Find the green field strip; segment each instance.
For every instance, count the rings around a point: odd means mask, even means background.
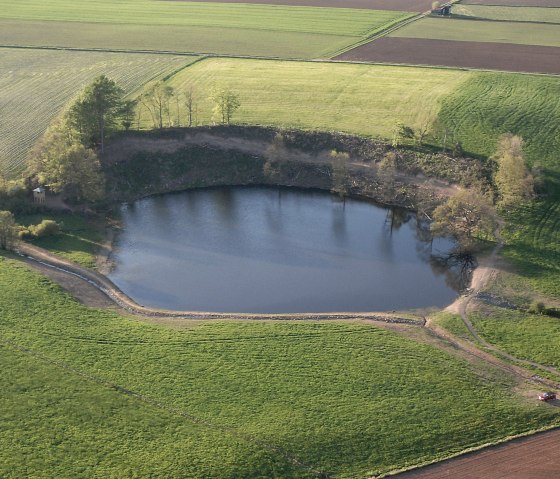
[[[225,85],[238,93],[241,101],[241,107],[234,117],[234,122],[275,126],[330,130],[389,138],[396,121],[402,121],[414,127],[421,127],[431,123],[439,112],[439,100],[451,92],[469,77],[472,73],[462,71],[348,64],[321,62],[291,62],[218,58],[207,58],[171,78],[168,83],[180,91],[192,85],[198,93],[198,123],[212,123],[212,106],[208,98],[208,93],[214,85]]]
[[[357,37],[351,36],[295,32],[235,29],[212,27],[186,27],[151,25],[123,25],[116,29],[114,25],[94,23],[50,22],[0,20],[0,45],[15,46],[49,47],[146,52],[171,52],[191,54],[214,54],[265,57],[305,59],[330,56],[333,52],[355,42]]]
[[[392,37],[419,38],[468,42],[481,42],[547,46],[560,47],[560,25],[513,22],[499,22],[459,19],[437,18],[429,17],[410,24],[388,35]]]
[[[404,18],[412,14],[404,12],[327,8],[281,6],[273,5],[231,4],[186,2],[157,2],[149,0],[123,0],[116,2],[109,0],[56,0],[46,3],[40,0],[10,1],[0,0],[0,18],[18,20],[47,20],[61,22],[78,22],[196,27],[214,27],[240,29],[265,30],[353,36],[362,36],[396,19]],[[119,28],[117,24],[112,28]]]
[[[86,85],[98,75],[104,74],[118,82],[126,92],[131,93],[138,90],[144,83],[153,79],[175,71],[197,58],[183,56],[104,53],[90,52],[74,52],[0,48],[0,62],[3,68],[0,72],[0,110],[2,114],[2,121],[0,125],[0,167],[2,174],[9,177],[16,176],[24,169],[27,155],[33,145],[65,105]]]
[[[223,463],[226,472],[236,463],[238,477],[256,477],[255,469],[266,468],[258,477],[271,477],[270,468],[279,467],[279,477],[301,477],[285,457],[295,457],[332,477],[364,477],[439,458],[473,447],[558,422],[558,412],[509,394],[515,381],[481,364],[471,364],[437,348],[364,324],[347,322],[253,321],[242,322],[230,321],[193,322],[170,329],[124,318],[113,313],[89,309],[74,301],[47,280],[10,261],[0,260],[1,311],[0,334],[4,341],[10,341],[83,372],[166,405],[173,410],[185,410],[202,421],[220,425],[279,448],[285,455],[252,456],[254,448],[223,436],[219,448],[208,448],[209,462],[199,455],[205,448],[196,446],[190,470],[194,477],[215,477],[211,468],[224,457],[234,456]],[[135,434],[135,421],[125,427],[138,454],[147,454],[154,445],[150,435]],[[58,462],[70,468],[80,459],[79,450],[68,447],[53,451]],[[78,442],[83,430],[94,458],[97,440],[89,429],[96,424],[95,415],[74,433]],[[139,466],[145,475],[162,459],[159,454],[169,454],[165,433],[157,456],[151,456]],[[11,457],[18,457],[23,449],[18,445],[25,431],[10,427]],[[115,435],[115,453],[100,463],[112,462],[116,478],[120,456],[127,453],[119,445],[120,433]],[[26,431],[38,431],[49,427],[49,408],[44,415],[36,415]],[[192,437],[180,434],[184,441],[199,439],[206,446],[216,437],[209,428]],[[47,402],[53,392],[42,386],[33,390],[34,402]],[[166,411],[153,409],[154,434],[158,433]],[[33,365],[21,360],[14,378],[32,376],[24,372]],[[27,475],[40,471],[42,456],[27,471]],[[5,395],[15,404],[18,389],[10,388]],[[179,447],[182,466],[192,453]],[[73,416],[58,415],[62,428]],[[461,397],[462,401],[449,401],[448,390]],[[21,405],[10,424],[27,410]],[[115,394],[115,407],[124,399],[122,394]],[[79,396],[76,404],[89,404]],[[38,435],[44,446],[50,441]],[[129,458],[124,458],[122,468],[127,467]],[[50,375],[42,374],[42,381],[47,381]],[[395,391],[399,391],[399,401],[394,400]],[[11,368],[2,368],[5,377]],[[98,440],[107,441],[104,433]]]
[[[479,19],[502,21],[528,22],[545,23],[560,24],[560,8],[550,7],[514,7],[498,6],[476,5],[454,4],[452,10],[452,14]]]

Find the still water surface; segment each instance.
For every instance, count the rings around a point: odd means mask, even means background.
[[[450,241],[435,240],[431,250],[429,241],[420,241],[414,215],[403,211],[392,212],[368,202],[353,200],[342,202],[325,192],[253,187],[233,187],[197,190],[148,198],[121,207],[123,231],[116,240],[115,268],[109,276],[122,290],[141,304],[168,309],[231,312],[255,312],[266,313],[393,310],[446,305],[458,294],[453,287],[454,279],[450,271],[435,267],[429,252],[443,252],[451,247]]]

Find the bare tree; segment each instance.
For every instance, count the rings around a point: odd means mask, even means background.
[[[188,126],[192,127],[195,122],[195,116],[197,109],[197,97],[196,92],[194,86],[190,85],[184,92],[184,101],[186,108],[187,114],[187,118]]]
[[[349,154],[345,152],[339,152],[333,149],[330,154],[331,160],[332,181],[331,192],[337,194],[343,199],[347,196],[348,192],[347,179],[348,181],[348,166]]]
[[[149,111],[152,121],[153,127],[162,129],[164,118],[167,114],[169,125],[170,123],[170,101],[174,94],[174,89],[160,80],[156,82],[149,84],[145,87],[144,91],[140,97],[140,102]]]

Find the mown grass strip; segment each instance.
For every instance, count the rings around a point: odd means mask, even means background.
[[[560,8],[546,7],[516,7],[481,5],[474,5],[454,4],[452,8],[452,14],[470,17],[477,19],[525,22],[547,23],[560,24]]]
[[[542,24],[515,22],[497,22],[462,19],[436,18],[429,17],[412,23],[390,34],[390,37],[422,38],[442,40],[521,44],[522,45],[535,45],[560,47],[560,25],[550,24]]]
[[[213,86],[226,86],[239,94],[241,107],[234,117],[234,122],[275,126],[342,131],[370,136],[391,137],[395,123],[399,120],[414,127],[429,126],[438,113],[440,99],[451,92],[471,75],[467,72],[445,70],[324,63],[265,61],[218,58],[209,58],[172,77],[168,83],[179,91],[184,91],[192,85],[196,90],[198,106],[198,123],[212,123],[213,107],[207,96]],[[144,126],[150,126],[146,116]]]
[[[0,5],[0,18],[19,20],[42,20],[70,22],[91,22],[95,23],[207,27],[298,32],[339,35],[363,36],[393,20],[412,15],[404,12],[346,9],[338,9],[268,5],[230,4],[191,2],[157,2],[149,0],[123,0],[116,2],[109,0],[55,0],[47,4],[39,0],[30,0],[19,2],[1,0]]]

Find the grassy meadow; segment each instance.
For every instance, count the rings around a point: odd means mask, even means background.
[[[310,129],[342,131],[357,134],[390,138],[396,121],[400,121],[418,128],[431,124],[439,112],[439,101],[469,78],[471,74],[467,72],[445,70],[342,64],[270,61],[212,58],[197,63],[170,78],[167,83],[182,92],[194,86],[198,100],[198,123],[212,123],[212,105],[208,97],[213,86],[227,86],[238,93],[242,105],[234,118],[235,123],[244,123]],[[144,126],[149,127],[148,116],[144,114],[145,119]]]
[[[425,461],[513,434],[560,421],[559,411],[509,394],[514,380],[484,365],[469,363],[423,342],[362,323],[318,322],[191,322],[163,325],[149,324],[81,306],[48,281],[5,258],[0,261],[0,332],[2,355],[7,366],[2,369],[4,407],[0,411],[4,431],[0,439],[0,476],[5,477],[82,477],[92,475],[115,478],[133,474],[143,477],[317,477],[321,471],[331,477],[362,477]]]
[[[480,19],[506,21],[547,23],[560,24],[560,8],[546,7],[512,7],[489,5],[474,5],[454,4],[452,8],[452,14]]]
[[[560,25],[513,22],[495,22],[480,20],[437,18],[429,17],[411,23],[391,33],[389,37],[399,37],[429,39],[459,41],[507,43],[514,44],[560,47]]]
[[[21,173],[24,168],[28,152],[53,120],[76,94],[98,75],[103,74],[115,80],[128,94],[140,88],[146,82],[172,73],[193,61],[196,57],[138,54],[131,55],[100,52],[73,52],[8,48],[0,48],[0,112],[2,119],[0,123],[0,171],[3,176],[13,177]]]
[[[490,157],[494,152],[500,135],[511,132],[524,138],[524,150],[528,164],[541,170],[540,177],[544,184],[543,198],[530,204],[524,204],[503,213],[508,221],[503,234],[506,241],[504,255],[512,261],[524,281],[528,281],[538,292],[560,298],[560,250],[558,198],[560,194],[560,111],[560,80],[553,77],[492,73],[477,73],[444,101],[437,121],[449,127],[468,153]]]
[[[485,307],[485,311],[470,316],[471,320],[481,337],[505,351],[519,358],[533,361],[560,369],[560,319],[541,315],[528,314],[519,311]]]
[[[0,0],[0,17],[2,28],[0,43],[10,45],[43,45],[88,48],[107,48],[133,50],[154,50],[295,58],[325,57],[409,17],[410,13],[389,11],[262,5],[140,0],[123,0],[116,2],[108,0],[78,1],[56,0],[47,4],[39,0],[20,2]]]

